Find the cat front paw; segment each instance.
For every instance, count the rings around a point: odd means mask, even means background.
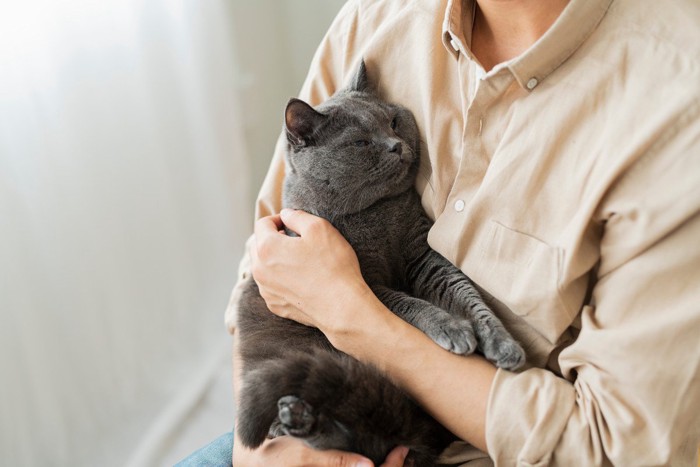
[[[282,396],[278,401],[278,415],[282,429],[286,434],[298,437],[305,437],[311,434],[315,424],[316,418],[313,412],[313,408],[303,400],[293,395]]]
[[[433,323],[424,331],[431,339],[441,347],[453,353],[461,355],[465,355],[473,353],[477,347],[477,340],[472,326],[470,322],[465,320],[448,319],[441,322]]]
[[[508,338],[501,339],[494,342],[484,350],[485,357],[499,367],[508,370],[515,370],[521,367],[525,362],[526,358],[526,354],[522,347],[515,340],[508,336]]]

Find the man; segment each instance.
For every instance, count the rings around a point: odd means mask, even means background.
[[[346,3],[316,54],[300,97],[316,105],[343,86],[362,56],[383,97],[412,109],[423,137],[423,161],[417,184],[425,210],[436,220],[428,240],[432,247],[463,270],[490,298],[500,318],[527,350],[529,368],[518,373],[499,370],[478,356],[458,357],[444,351],[381,305],[362,281],[353,252],[331,225],[304,212],[290,211],[279,216],[284,146],[281,139],[258,202],[258,218],[250,252],[253,273],[272,312],[320,328],[336,347],[383,370],[462,440],[442,456],[446,463],[472,465],[694,465],[700,430],[700,286],[700,6],[692,0],[661,2],[621,0],[511,0],[443,1],[359,0]],[[350,465],[363,459],[352,453],[314,452],[295,439],[280,438],[250,452],[233,443],[235,465]],[[405,452],[397,448],[386,463],[400,466]],[[283,224],[300,234],[299,238],[284,237],[277,232]],[[233,329],[236,292],[226,320]]]

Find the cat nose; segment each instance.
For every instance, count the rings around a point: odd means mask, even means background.
[[[390,153],[395,153],[400,156],[402,153],[402,145],[400,142],[396,142],[389,150]]]

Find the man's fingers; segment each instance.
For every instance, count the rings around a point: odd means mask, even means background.
[[[256,236],[261,235],[266,235],[275,234],[281,230],[284,226],[284,225],[279,215],[273,215],[264,217],[256,221],[254,228],[254,232]]]
[[[283,225],[279,215],[262,217],[255,223],[254,232],[254,240],[250,246],[251,262],[253,266],[253,275],[255,276],[255,270],[259,264],[260,260],[265,261],[269,260],[284,247],[278,242],[284,242],[290,238],[283,234],[280,234]]]
[[[326,222],[325,220],[321,218],[301,210],[283,209],[280,214],[281,219],[285,226],[302,237],[307,233],[318,226]]]

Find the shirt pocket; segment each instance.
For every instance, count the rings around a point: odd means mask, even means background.
[[[488,229],[485,241],[481,245],[476,275],[472,278],[498,300],[504,304],[515,314],[521,317],[554,345],[573,320],[574,314],[569,311],[562,297],[559,288],[561,250],[527,234],[509,228],[493,220]]]

